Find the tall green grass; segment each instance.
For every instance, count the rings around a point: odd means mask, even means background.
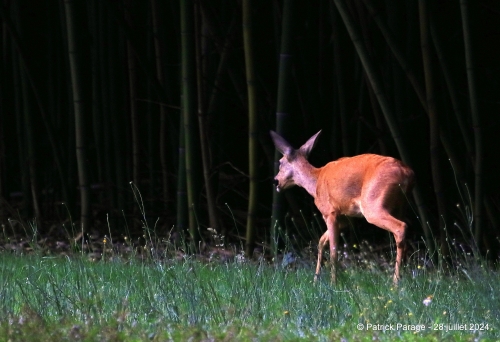
[[[30,336],[42,340],[180,340],[226,339],[247,340],[340,340],[392,340],[396,337],[411,341],[448,339],[453,340],[499,340],[500,304],[499,272],[472,260],[458,270],[446,273],[429,271],[412,262],[404,268],[402,280],[397,288],[392,285],[390,272],[376,267],[360,265],[342,269],[337,284],[332,285],[324,279],[314,285],[312,266],[284,267],[252,262],[202,262],[187,258],[175,261],[138,260],[93,262],[84,257],[17,256],[2,252],[0,261],[0,340],[25,340]],[[396,328],[397,323],[408,325],[424,324],[425,329],[419,332],[399,330],[378,331],[372,328]],[[445,331],[446,327],[457,328],[456,324],[484,324],[471,327],[484,329],[473,331]],[[431,300],[427,306],[423,302],[428,296]],[[362,324],[362,330],[358,330],[357,325]]]
[[[178,247],[168,239],[160,239],[147,224],[140,195],[132,185],[143,216],[144,237],[138,242],[125,237],[123,243],[114,242],[111,235],[90,243],[82,238],[82,244],[71,243],[67,257],[53,256],[36,241],[37,227],[31,224],[25,235],[30,248],[0,253],[0,341],[105,341],[172,340],[176,341],[235,340],[281,341],[296,340],[391,341],[397,339],[408,341],[500,341],[500,274],[497,265],[489,265],[473,248],[469,251],[450,238],[446,264],[443,256],[428,255],[426,248],[416,249],[402,269],[402,278],[397,288],[391,283],[393,261],[386,261],[366,244],[354,245],[345,241],[336,284],[330,284],[326,265],[323,269],[325,276],[313,284],[315,257],[313,248],[302,250],[302,258],[292,253],[294,243],[287,234],[277,229],[279,235],[271,238],[284,240],[286,247],[280,252],[272,250],[273,262],[246,260],[243,254],[226,250],[225,256],[207,253],[202,257],[178,252],[189,249],[189,245],[181,240]],[[210,230],[214,245],[221,249],[229,249],[215,230]],[[306,227],[312,231],[322,224],[313,221]],[[457,226],[467,241],[470,234]],[[76,234],[68,232],[68,242]]]

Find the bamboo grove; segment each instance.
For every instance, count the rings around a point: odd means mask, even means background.
[[[500,5],[494,0],[399,1],[377,0],[271,0],[176,0],[95,0],[3,1],[0,5],[1,24],[0,131],[0,219],[4,228],[14,221],[34,222],[40,234],[58,234],[62,223],[74,220],[84,232],[123,232],[124,226],[139,235],[144,221],[156,227],[158,234],[175,234],[192,242],[209,241],[208,228],[214,229],[227,240],[244,245],[249,256],[257,248],[279,245],[279,231],[303,246],[311,239],[309,227],[317,214],[307,193],[297,189],[282,193],[273,192],[272,180],[279,160],[268,133],[272,128],[295,146],[322,128],[322,137],[310,161],[317,167],[337,158],[364,153],[377,153],[397,157],[415,169],[418,182],[409,200],[410,239],[445,253],[451,239],[495,257],[499,246],[499,155],[496,140],[500,128],[499,101]],[[362,239],[381,232],[360,229]]]

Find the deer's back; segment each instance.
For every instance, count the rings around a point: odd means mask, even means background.
[[[372,154],[363,154],[358,156],[342,158],[331,162],[320,169],[317,184],[315,202],[318,208],[323,214],[334,211],[349,216],[362,216],[362,205],[366,204],[380,196],[390,197],[387,204],[391,206],[395,205],[402,193],[401,189],[406,192],[410,191],[413,183],[413,171],[399,160],[389,157]]]

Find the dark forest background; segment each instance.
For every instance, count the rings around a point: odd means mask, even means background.
[[[69,222],[74,222],[77,232],[142,235],[145,222],[161,236],[182,237],[190,241],[211,241],[208,228],[214,228],[226,241],[246,244],[247,254],[288,238],[298,247],[308,246],[325,229],[308,193],[298,188],[277,195],[272,184],[278,156],[268,134],[273,129],[297,147],[321,129],[322,133],[310,159],[315,167],[337,158],[364,153],[377,153],[402,159],[415,170],[417,181],[406,217],[410,224],[409,238],[414,244],[426,241],[426,248],[438,248],[445,254],[452,240],[471,247],[479,246],[483,254],[498,257],[500,197],[499,158],[500,3],[495,0],[390,1],[360,0],[350,1],[250,0],[176,1],[88,0],[1,0],[0,135],[0,220],[5,234],[33,225],[41,236],[64,235]],[[348,241],[387,241],[387,234],[379,229],[364,229],[366,222],[356,219],[346,234]]]

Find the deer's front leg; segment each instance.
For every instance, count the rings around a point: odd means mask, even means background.
[[[323,253],[324,248],[329,239],[329,234],[328,229],[321,237],[318,244],[318,254],[316,272],[314,278],[315,283],[319,278],[321,265]]]
[[[328,232],[327,230],[329,240],[330,248],[331,275],[331,282],[334,283],[336,282],[337,260],[338,245],[339,235],[339,229],[336,218],[335,214],[332,213],[325,217],[325,221],[327,226]]]

